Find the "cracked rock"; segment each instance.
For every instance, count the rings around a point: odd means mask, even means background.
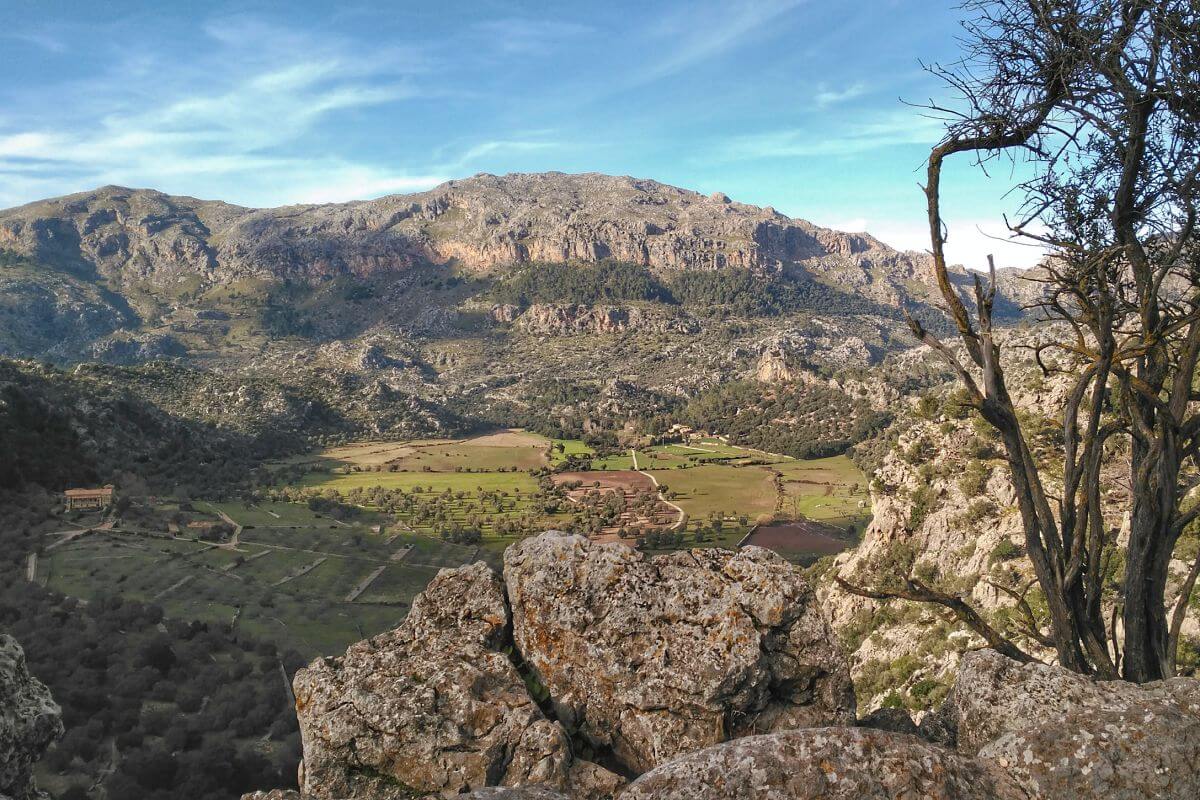
[[[512,606],[515,643],[529,666],[548,690],[560,721],[635,775],[680,755],[736,737],[802,727],[853,724],[855,717],[853,690],[844,658],[801,572],[774,553],[753,546],[734,552],[701,548],[648,558],[624,545],[593,543],[583,537],[551,532],[512,545],[505,554],[505,577]]]
[[[624,781],[594,765],[573,758],[569,739],[560,725],[547,719],[529,694],[518,671],[506,652],[509,617],[501,582],[488,566],[481,563],[440,573],[416,600],[406,621],[395,630],[351,646],[343,657],[319,660],[298,673],[294,681],[304,754],[301,776],[302,795],[318,800],[365,798],[388,800],[428,794],[453,795],[488,786],[534,784],[566,789],[581,797],[608,795]]]

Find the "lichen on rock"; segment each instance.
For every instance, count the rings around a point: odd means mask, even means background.
[[[508,611],[501,583],[489,566],[481,564],[441,572],[416,600],[406,621],[395,630],[351,646],[343,657],[322,659],[297,673],[294,683],[304,751],[301,786],[304,796],[325,800],[366,797],[384,800],[436,793],[451,795],[491,785],[544,784],[557,787],[576,786],[583,796],[609,794],[624,781],[592,764],[574,759],[566,731],[543,715],[507,652]]]
[[[876,730],[838,727],[805,729],[739,739],[683,756],[640,777],[621,795],[623,800],[743,800],[747,798],[786,798],[790,800],[862,800],[866,798],[922,798],[926,800],[1026,800],[1026,796],[1007,776],[986,764],[937,747],[912,736]]]
[[[1006,771],[1034,798],[1049,800],[1096,800],[1112,798],[1189,800],[1200,796],[1200,680],[1175,678],[1141,686],[1122,681],[1096,681],[1058,666],[1037,663],[1021,664],[988,649],[968,654],[962,660],[956,683],[945,704],[921,727],[965,755],[976,755]]]
[[[514,640],[526,662],[550,692],[558,718],[599,750],[610,752],[629,772],[641,773],[682,754],[735,737],[809,726],[851,724],[854,720],[854,698],[845,659],[800,571],[772,552],[754,547],[733,551],[700,549],[649,558],[623,545],[594,543],[583,537],[550,532],[515,544],[505,553],[505,577],[513,610]]]

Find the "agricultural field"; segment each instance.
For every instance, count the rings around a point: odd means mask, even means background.
[[[656,470],[649,471],[667,490],[667,497],[682,507],[691,518],[702,517],[718,514],[726,518],[746,516],[753,522],[768,519],[775,514],[778,496],[772,474],[762,467],[736,467],[719,464],[705,464],[688,469]]]
[[[37,564],[36,580],[53,589],[85,600],[106,595],[119,595],[160,605],[168,616],[225,625],[278,642],[283,649],[294,649],[307,658],[339,652],[352,642],[396,626],[406,615],[408,605],[440,568],[474,562],[480,556],[479,547],[458,545],[402,531],[376,532],[379,517],[368,514],[352,523],[338,522],[296,503],[195,503],[196,513],[221,511],[238,525],[237,541],[209,542],[189,537],[190,528],[178,535],[123,527],[97,531],[55,544],[52,540]]]
[[[468,439],[355,443],[276,463],[278,484],[242,501],[165,501],[156,505],[134,504],[112,530],[78,531],[99,522],[77,520],[70,536],[50,537],[36,568],[36,579],[51,588],[84,599],[116,594],[158,604],[170,616],[226,625],[268,638],[307,657],[338,653],[349,643],[395,626],[406,615],[408,605],[439,570],[483,560],[499,566],[505,547],[528,535],[555,527],[640,546],[653,553],[695,546],[737,546],[754,529],[760,542],[802,563],[811,548],[839,545],[813,535],[807,524],[850,542],[870,516],[862,473],[845,457],[802,461],[707,440],[644,446],[622,453],[598,454],[581,441],[555,441],[519,430]]]
[[[792,519],[809,519],[854,532],[861,533],[871,518],[870,501],[865,478],[857,467],[845,457],[834,457],[771,465],[771,469],[778,474],[782,489],[781,514]]]
[[[495,559],[504,547],[524,535],[555,527],[606,537],[628,528],[675,534],[665,537],[665,549],[700,544],[734,545],[753,525],[772,520],[812,520],[854,533],[871,518],[865,478],[847,457],[806,460],[730,445],[712,436],[600,454],[582,440],[548,439],[526,431],[510,430],[470,439],[357,444],[330,449],[307,457],[316,468],[297,477],[291,486],[302,491],[332,491],[351,503],[389,512],[408,530],[438,536],[447,528],[478,528],[484,554]],[[659,506],[653,508],[644,496],[648,487],[622,486],[627,476],[640,474],[666,487]],[[589,497],[588,489],[598,481],[601,494],[619,492],[626,498],[626,507],[602,513],[616,502],[606,497]],[[584,485],[579,490],[552,492],[567,483],[565,475]],[[628,506],[636,501],[644,507],[636,510]],[[705,528],[710,535],[694,535]]]

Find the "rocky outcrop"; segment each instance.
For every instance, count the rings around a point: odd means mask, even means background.
[[[819,380],[810,371],[818,363],[840,367],[866,367],[875,361],[876,354],[861,337],[849,334],[838,325],[814,319],[806,332],[791,331],[770,337],[756,344],[759,354],[755,369],[755,378],[762,383],[772,384],[803,380]],[[838,387],[848,391],[855,387]]]
[[[540,787],[533,786],[529,787],[491,787],[478,790],[463,796],[463,800],[566,800],[565,795]]]
[[[1200,797],[1200,719],[1151,705],[1119,711],[1072,710],[1060,719],[1008,734],[982,748],[978,756],[1008,773],[1032,797],[1041,800],[1187,800]]]
[[[118,365],[126,365],[161,359],[181,358],[187,355],[186,347],[173,336],[158,334],[146,334],[138,335],[118,334],[101,339],[92,345],[90,354],[92,359]]]
[[[320,660],[298,673],[294,682],[304,753],[301,787],[306,796],[323,800],[366,797],[390,800],[422,793],[455,794],[489,785],[542,784],[572,788],[583,796],[608,794],[623,781],[599,767],[573,758],[570,743],[562,726],[544,717],[505,650],[509,617],[501,582],[488,566],[481,564],[440,573],[415,602],[407,619],[398,629],[352,646],[342,658]]]
[[[492,800],[681,800],[916,798],[978,800],[1189,800],[1200,795],[1200,680],[1176,679],[1143,686],[1100,682],[1044,664],[1019,664],[990,651],[968,653],[953,692],[938,713],[925,718],[918,737],[904,712],[876,712],[854,725],[850,683],[811,593],[796,569],[764,550],[678,552],[649,559],[621,545],[595,544],[581,537],[549,532],[512,546],[506,554],[504,580],[482,563],[441,572],[417,600],[401,628],[351,647],[343,658],[323,659],[297,674],[295,685],[304,751],[300,792],[255,793],[242,800],[384,800],[458,796]],[[585,753],[634,780],[583,759]]]
[[[621,544],[596,544],[583,537],[550,533],[512,545],[505,555],[505,577],[513,612],[514,641],[530,668],[550,694],[558,718],[596,747],[608,751],[633,773],[641,773],[676,756],[735,737],[807,726],[853,723],[854,697],[844,659],[807,583],[796,569],[771,551],[751,547],[735,552],[707,549],[647,557]]]
[[[0,797],[9,800],[35,800],[46,797],[36,789],[32,775],[33,766],[49,745],[63,735],[61,712],[45,685],[29,674],[21,646],[11,637],[0,633]]]
[[[735,740],[687,755],[639,777],[622,795],[622,800],[739,800],[746,798],[786,798],[790,800],[860,800],[864,798],[922,798],[926,800],[1027,800],[1026,795],[1006,776],[986,763],[935,747],[913,736],[856,728],[813,728]]]
[[[1200,720],[1200,679],[1175,678],[1141,686],[1123,681],[1097,681],[1057,666],[1038,663],[1022,664],[991,650],[979,650],[966,654],[961,661],[953,690],[935,716],[940,729],[951,732],[943,740],[964,753],[973,754],[1002,735],[1027,729],[1031,723],[1051,723],[1064,720],[1068,714],[1081,710],[1100,712],[1135,713],[1156,705]]]
[[[734,737],[811,725],[850,724],[854,718],[853,694],[842,658],[799,570],[771,552],[752,547],[739,552],[701,550],[647,559],[622,544],[593,544],[581,537],[549,532],[511,547],[505,559],[504,581],[483,563],[441,572],[415,601],[408,617],[398,629],[352,646],[342,658],[320,659],[297,674],[294,683],[304,751],[300,788],[306,800],[390,800],[422,793],[448,796],[495,786],[538,786],[578,798],[610,797],[626,779],[580,756],[586,752],[623,774],[638,774],[677,755]]]
[[[789,361],[788,354],[778,347],[769,347],[762,352],[755,367],[755,377],[760,382],[770,384],[790,382],[797,378],[797,369]]]
[[[1019,663],[990,650],[969,653],[962,659],[955,685],[945,704],[921,728],[966,755],[977,755],[1011,774],[1031,797],[1053,799],[1081,798],[1192,798],[1200,796],[1200,680],[1177,678],[1141,686],[1119,681],[1098,682],[1056,666]]]

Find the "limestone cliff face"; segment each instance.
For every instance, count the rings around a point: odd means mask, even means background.
[[[898,573],[914,575],[968,601],[1001,630],[1012,632],[1007,620],[1015,600],[996,586],[1019,590],[1033,582],[1033,569],[1026,555],[1024,531],[1001,445],[989,425],[953,403],[954,384],[948,384],[920,399],[911,396],[896,403],[889,447],[871,476],[873,518],[858,547],[840,554],[818,587],[836,628],[847,639],[860,702],[867,710],[879,706],[891,694],[916,706],[929,706],[946,686],[964,652],[983,644],[973,633],[949,623],[930,606],[906,601],[879,602],[844,592],[829,579],[835,573],[861,586],[879,587]],[[1008,335],[1005,367],[1013,399],[1024,416],[1023,425],[1044,468],[1043,479],[1052,496],[1060,484],[1061,473],[1057,463],[1062,410],[1073,379],[1071,374],[1045,377],[1025,356],[1036,332],[1015,332]],[[1103,467],[1106,528],[1125,531],[1129,504],[1123,476],[1128,468],[1127,454],[1114,445]],[[1170,603],[1188,565],[1177,560],[1171,564]],[[1196,636],[1195,621],[1188,619],[1183,635]],[[1039,645],[1018,637],[1030,652],[1041,653]]]
[[[50,695],[46,686],[28,673],[23,650],[12,637],[0,633],[0,798],[15,800],[39,800],[47,796],[37,790],[32,777],[33,766],[48,746],[63,734],[61,711]]]
[[[457,263],[473,271],[529,262],[595,261],[609,258],[643,265],[655,271],[741,269],[767,273],[796,268],[837,283],[843,289],[892,304],[928,279],[924,255],[897,252],[868,235],[829,230],[762,208],[734,202],[723,195],[707,196],[648,180],[595,174],[538,173],[497,176],[485,174],[450,182],[425,192],[351,203],[258,210],[116,186],[0,211],[0,246],[84,276],[99,275],[116,284],[226,283],[241,278],[284,278],[315,281],[338,275],[366,275],[378,271],[401,270],[418,263]]]

